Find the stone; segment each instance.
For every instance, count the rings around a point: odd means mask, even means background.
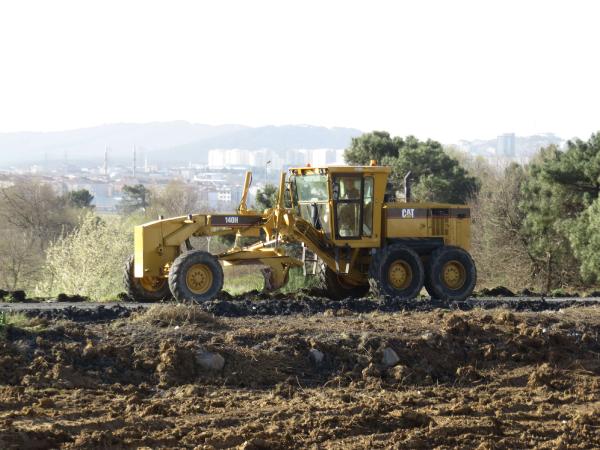
[[[219,371],[223,369],[225,363],[225,359],[220,354],[206,351],[199,353],[196,358],[198,363],[202,368],[206,370]]]
[[[402,365],[396,365],[396,366],[388,370],[391,377],[397,381],[401,382],[405,380],[410,375],[410,371],[406,366]]]
[[[370,363],[367,367],[362,370],[362,377],[365,381],[366,379],[379,377],[381,376],[381,372],[379,368],[374,364]]]
[[[309,354],[311,359],[316,365],[320,365],[323,362],[325,354],[318,349],[312,348],[309,350]]]
[[[383,351],[382,361],[383,365],[387,367],[391,367],[397,364],[398,363],[400,359],[396,353],[392,348],[388,347],[386,347]]]

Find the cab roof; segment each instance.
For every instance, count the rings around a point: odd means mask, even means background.
[[[391,167],[387,166],[363,166],[333,165],[334,166],[306,167],[290,168],[289,170],[291,174],[300,175],[324,174],[331,173],[383,173],[387,174],[391,173]]]

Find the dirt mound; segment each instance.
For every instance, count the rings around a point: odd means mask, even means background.
[[[480,296],[503,297],[514,297],[515,293],[509,289],[503,286],[499,286],[490,289],[486,288],[481,289],[478,294]]]
[[[64,308],[52,308],[50,307],[26,309],[22,313],[29,317],[35,317],[53,321],[59,321],[64,320],[78,322],[105,322],[128,317],[136,312],[140,312],[145,310],[144,306],[134,307],[128,307],[118,304],[107,304],[106,306],[102,305],[80,308],[75,305]]]
[[[482,442],[490,448],[554,448],[561,445],[580,449],[600,446],[598,406],[600,399],[600,309],[593,307],[539,313],[499,310],[446,311],[355,312],[350,301],[333,313],[282,316],[214,318],[199,307],[163,306],[107,322],[57,322],[40,331],[10,329],[0,340],[0,448],[109,448],[113,447],[258,448],[322,447],[327,448],[388,448],[393,445],[410,448],[481,448]]]

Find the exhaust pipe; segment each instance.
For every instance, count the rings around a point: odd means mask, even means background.
[[[404,186],[405,202],[410,202],[411,200],[411,184],[410,175],[413,173],[409,170],[404,177]]]

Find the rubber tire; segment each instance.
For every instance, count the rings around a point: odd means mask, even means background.
[[[168,283],[172,294],[175,299],[180,302],[190,302],[201,303],[213,299],[222,290],[224,278],[223,270],[218,260],[214,255],[202,250],[193,250],[182,254],[176,258],[171,267],[169,273]],[[187,287],[186,280],[186,275],[189,268],[196,264],[203,264],[209,267],[212,273],[213,279],[213,284],[205,293],[201,294],[194,293]]]
[[[147,291],[142,285],[139,278],[134,278],[134,258],[132,254],[126,263],[124,271],[124,284],[125,290],[128,296],[135,301],[160,301],[171,298],[171,293],[167,279],[159,291]]]
[[[418,296],[424,284],[424,268],[420,257],[415,251],[401,244],[391,244],[377,250],[372,257],[369,269],[369,281],[372,293],[375,297],[387,296],[401,300],[412,300]],[[409,286],[401,290],[395,288],[388,282],[388,273],[390,265],[400,259],[408,263],[413,273],[413,279]]]
[[[426,273],[427,279],[425,285],[429,295],[433,298],[445,301],[463,301],[471,295],[475,287],[477,280],[477,271],[473,260],[469,253],[461,248],[453,246],[444,246],[433,251],[428,260]],[[459,261],[464,266],[466,273],[466,281],[462,288],[456,290],[448,289],[441,280],[441,275],[444,264],[453,260]]]
[[[354,286],[347,285],[340,281],[339,277],[344,275],[338,275],[322,261],[319,261],[317,267],[317,283],[316,288],[323,290],[328,297],[333,300],[342,300],[348,298],[363,298],[368,294],[370,285]]]

